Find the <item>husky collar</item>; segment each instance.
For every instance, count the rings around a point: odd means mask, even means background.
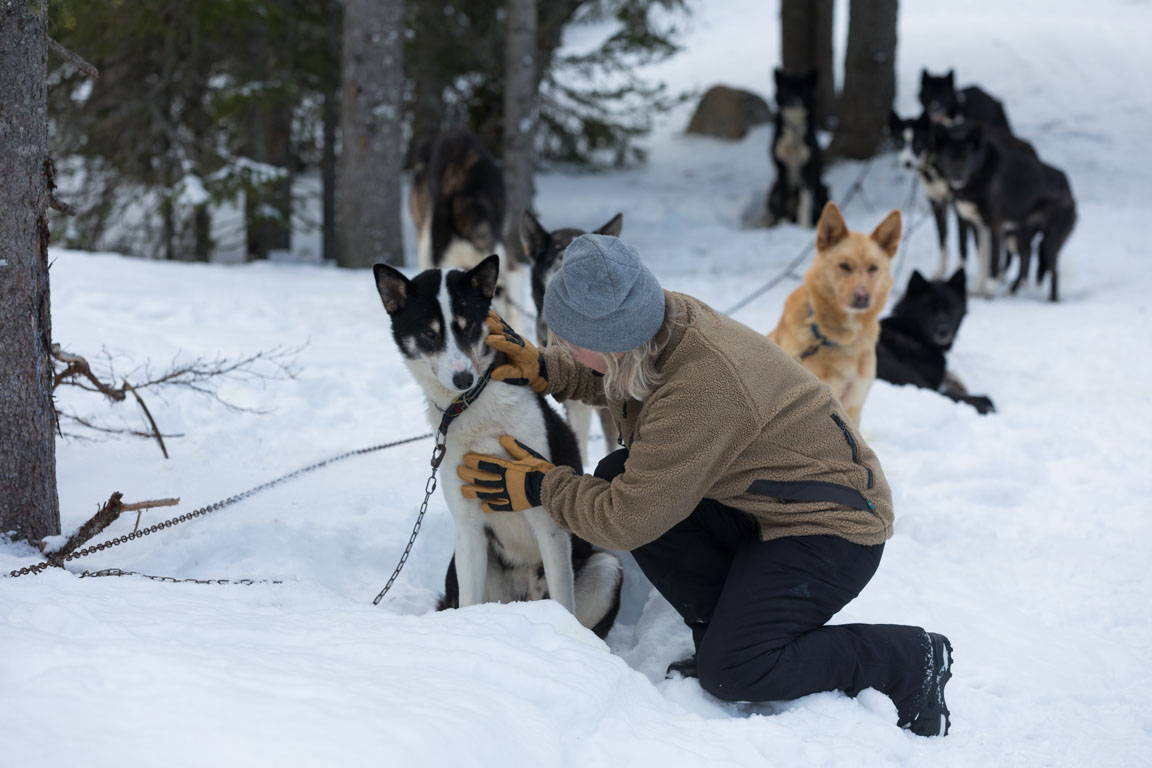
[[[839,346],[839,343],[827,337],[822,334],[817,323],[813,320],[810,324],[810,328],[817,341],[802,352],[799,359],[805,359],[816,353],[824,346],[832,347]],[[814,308],[808,303],[808,314],[811,319],[814,315]]]
[[[468,408],[480,395],[490,380],[492,372],[495,367],[495,360],[471,389],[454,399],[444,411],[438,431],[440,438],[446,438],[450,424]]]

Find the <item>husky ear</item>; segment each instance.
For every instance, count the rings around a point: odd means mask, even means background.
[[[610,221],[601,227],[595,230],[594,234],[609,235],[619,237],[622,229],[622,213],[617,213]]]
[[[949,88],[954,89],[954,69],[950,69],[944,79],[946,83]]]
[[[484,297],[491,300],[495,293],[499,271],[499,255],[493,254],[483,260],[480,264],[468,271],[467,277],[471,285]]]
[[[951,277],[948,281],[947,285],[951,289],[958,292],[962,295],[966,292],[966,275],[964,267],[960,267]]]
[[[848,228],[839,209],[834,202],[830,201],[825,206],[817,224],[816,247],[818,251],[830,248],[848,236]]]
[[[402,309],[406,300],[409,281],[404,275],[395,269],[385,264],[374,264],[373,269],[376,285],[384,306],[389,315],[393,315]]]
[[[870,236],[886,252],[890,259],[895,256],[899,247],[902,230],[901,212],[897,209],[892,211],[876,228]]]
[[[523,248],[530,261],[535,262],[546,252],[550,235],[529,210],[525,209],[522,214],[520,224],[520,237]]]
[[[928,84],[930,80],[930,76],[926,68],[922,68],[921,75],[921,88],[923,88]]]
[[[774,71],[774,80],[777,91],[779,91],[781,87],[781,83],[785,73],[782,68],[776,68]]]
[[[918,270],[914,270],[911,276],[904,295],[912,296],[923,292],[928,286],[928,282]]]

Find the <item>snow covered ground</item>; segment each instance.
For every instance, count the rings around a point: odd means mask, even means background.
[[[1063,302],[1052,306],[1034,285],[1015,298],[973,300],[950,364],[974,392],[990,394],[1000,412],[987,417],[928,392],[876,383],[863,414],[864,435],[880,456],[896,495],[897,531],[869,588],[833,621],[916,623],[950,635],[956,650],[949,738],[924,740],[896,729],[894,705],[883,695],[822,693],[786,704],[736,705],[712,699],[693,680],[664,681],[664,666],[689,651],[688,632],[630,564],[622,615],[606,646],[551,602],[431,612],[451,549],[451,520],[436,495],[405,571],[380,607],[370,604],[403,551],[425,486],[430,441],[349,459],[204,517],[73,563],[75,569],[121,568],[183,578],[281,580],[248,586],[157,583],[136,577],[84,579],[57,570],[0,583],[0,765],[23,765],[52,753],[84,766],[556,765],[1144,766],[1152,749],[1152,529],[1150,301],[1147,126],[1152,122],[1148,2],[918,2],[901,4],[898,106],[913,113],[920,66],[957,69],[960,84],[978,82],[1004,99],[1016,130],[1070,177],[1080,208],[1080,224],[1062,256]],[[212,267],[55,250],[52,274],[54,335],[67,349],[96,358],[106,346],[123,375],[130,360],[235,356],[305,343],[292,381],[231,382],[221,394],[267,415],[228,412],[206,397],[174,392],[149,404],[169,439],[170,461],[147,440],[59,441],[58,468],[63,525],[73,529],[116,489],[129,501],[179,495],[184,513],[337,453],[426,432],[419,392],[398,358],[370,274],[280,263]],[[664,284],[728,309],[774,275],[806,245],[812,233],[792,228],[741,230],[740,215],[770,182],[767,127],[734,144],[681,136],[686,108],[661,125],[644,169],[591,176],[548,174],[539,179],[538,205],[545,225],[596,226],[623,210],[625,238],[643,253]],[[678,88],[727,83],[766,93],[777,44],[775,3],[703,3],[687,24],[686,53],[660,70]],[[911,181],[887,155],[867,166],[863,190],[844,211],[852,228],[871,229],[890,208],[906,204]],[[916,227],[897,266],[903,284],[913,268],[936,269],[935,237],[918,194],[905,226]],[[139,428],[135,408],[67,390],[62,406]],[[755,329],[771,330],[794,280],[787,280],[735,314]],[[834,198],[841,200],[863,166],[845,163],[827,174]],[[0,544],[0,572],[36,562],[27,546]],[[164,509],[144,513],[145,526],[174,514]]]

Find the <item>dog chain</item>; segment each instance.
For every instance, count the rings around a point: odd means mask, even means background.
[[[75,560],[151,534],[234,504],[255,494],[336,462],[355,456],[367,454],[432,437],[432,432],[421,435],[371,447],[349,451],[297,470],[238,494],[150,526],[71,553],[63,558],[63,562]],[[53,566],[48,561],[10,571],[4,578],[14,578],[29,574],[38,574]],[[98,572],[85,572],[80,576],[117,576],[130,574],[117,569],[108,569]],[[207,580],[197,583],[247,583],[248,580]],[[155,580],[166,581],[182,581],[169,577],[147,577]],[[444,455],[441,449],[440,458]]]
[[[897,263],[893,271],[893,284],[899,286],[903,267],[907,260],[907,247],[911,236],[921,223],[917,214],[919,209],[916,205],[916,198],[915,194],[920,182],[914,175],[908,198],[904,208],[909,211],[908,221],[901,238],[900,250],[897,256]],[[894,297],[897,301],[902,295],[898,288]]]
[[[150,580],[168,583],[192,583],[212,585],[245,585],[268,584],[283,584],[282,580],[261,579],[257,580],[245,578],[241,579],[211,579],[179,578],[168,576],[157,576],[134,571],[128,571],[117,568],[111,568],[98,571],[90,571],[86,570],[78,574],[78,578],[89,578],[136,575]]]
[[[429,501],[437,486],[437,472],[446,452],[445,437],[445,430],[439,430],[436,434],[436,441],[431,460],[431,474],[426,482],[425,497],[419,508],[418,516],[406,547],[399,561],[392,574],[383,588],[373,600],[373,605],[378,605],[390,589],[404,567],[421,527],[422,520],[427,510]]]

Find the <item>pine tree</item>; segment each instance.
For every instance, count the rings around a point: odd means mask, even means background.
[[[400,224],[401,196],[403,93],[404,3],[400,0],[349,0],[345,1],[342,63],[342,146],[338,177],[338,222],[339,264],[348,267],[367,267],[379,261],[401,266],[404,262],[402,232]]]
[[[45,3],[7,3],[0,7],[0,273],[0,535],[14,530],[16,537],[37,540],[60,532],[55,460],[55,413],[52,400],[51,322],[47,248],[50,240],[46,214],[52,188],[51,165],[47,150],[47,24]]]
[[[507,21],[505,69],[504,110],[503,173],[507,198],[506,226],[503,241],[510,255],[519,260],[525,260],[519,236],[520,213],[531,208],[533,199],[534,139],[536,131],[536,61],[537,5],[535,0],[510,0]]]

